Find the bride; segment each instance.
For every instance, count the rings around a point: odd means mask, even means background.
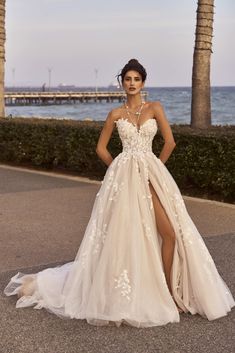
[[[235,304],[232,294],[217,270],[214,262],[203,240],[187,211],[179,189],[165,165],[175,147],[173,135],[162,106],[159,102],[143,102],[141,98],[141,90],[144,86],[147,74],[143,66],[135,59],[131,59],[123,68],[119,76],[127,97],[125,104],[111,111],[108,115],[98,141],[96,151],[99,157],[108,167],[95,201],[83,239],[74,261],[32,274],[18,273],[12,277],[4,291],[6,295],[18,295],[16,308],[32,306],[36,309],[44,308],[53,313],[62,317],[81,319],[86,319],[89,324],[98,325],[115,325],[119,327],[122,323],[137,327],[146,327],[164,325],[170,322],[179,322],[181,313],[198,314],[211,321],[226,315]],[[114,160],[106,147],[116,126],[123,146],[122,151]],[[165,143],[158,158],[152,151],[152,141],[159,127]]]

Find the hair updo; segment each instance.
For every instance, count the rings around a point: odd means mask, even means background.
[[[126,65],[122,68],[121,73],[118,74],[117,77],[119,84],[120,85],[119,77],[121,76],[121,82],[123,83],[125,75],[128,71],[133,70],[137,72],[141,75],[142,81],[145,82],[147,75],[147,73],[144,67],[140,64],[138,60],[133,58],[134,59],[130,59]]]

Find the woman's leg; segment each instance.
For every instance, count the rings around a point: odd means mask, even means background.
[[[162,239],[162,256],[163,264],[166,280],[169,290],[172,296],[172,290],[170,280],[171,269],[173,261],[174,250],[175,244],[175,233],[170,221],[151,183],[149,182],[150,191],[152,195],[152,200],[155,214],[156,224],[158,230]]]
[[[173,261],[174,252],[175,244],[175,233],[170,221],[153,187],[149,181],[149,186],[152,197],[154,212],[155,213],[156,225],[162,239],[162,258],[164,270],[166,278],[166,282],[168,286],[170,292],[179,312],[181,313],[184,311],[178,305],[174,299],[172,294],[171,281],[170,282],[171,269]]]
[[[150,190],[152,195],[152,200],[155,214],[156,224],[158,230],[162,239],[162,257],[166,280],[169,290],[172,294],[172,290],[170,280],[170,276],[173,259],[174,250],[175,242],[175,234],[171,224],[165,211],[153,187],[151,183],[149,183]]]

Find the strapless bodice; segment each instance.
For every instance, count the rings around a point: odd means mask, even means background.
[[[152,143],[153,139],[157,132],[157,124],[155,119],[153,118],[148,119],[141,125],[139,129],[125,118],[120,118],[115,121],[122,144],[123,148],[123,152],[127,152],[131,153],[136,152],[152,152]]]

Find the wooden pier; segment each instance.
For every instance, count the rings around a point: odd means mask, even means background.
[[[5,92],[5,104],[6,106],[45,105],[71,104],[92,102],[100,102],[104,101],[109,102],[117,101],[121,102],[126,96],[124,91],[119,92],[119,91],[102,91],[98,92]],[[142,98],[146,99],[148,94],[145,90],[142,93]]]

